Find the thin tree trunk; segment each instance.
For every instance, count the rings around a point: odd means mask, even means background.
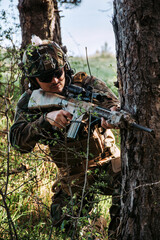
[[[155,132],[155,136],[150,134],[133,129],[121,130],[122,175],[122,193],[121,206],[122,210],[121,227],[121,235],[118,239],[153,240],[160,240],[160,176],[159,172],[160,166],[160,118],[159,114],[160,110],[160,13],[160,1],[146,0],[132,0],[124,1],[114,0],[114,12],[113,23],[116,39],[117,65],[117,69],[119,88],[121,103],[121,107],[131,113],[139,124],[152,128]]]

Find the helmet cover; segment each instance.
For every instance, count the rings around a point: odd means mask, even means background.
[[[50,73],[56,70],[60,69],[65,66],[66,62],[67,63],[65,54],[58,44],[54,42],[50,42],[47,44],[41,44],[37,46],[35,45],[30,45],[25,52],[24,52],[22,61],[23,63],[24,70],[25,72],[28,77],[38,77],[43,74]]]

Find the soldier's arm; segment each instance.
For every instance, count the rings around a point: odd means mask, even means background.
[[[52,130],[53,132],[52,127],[48,121],[46,121],[43,114],[35,115],[37,114],[31,114],[28,110],[28,103],[30,96],[30,95],[26,93],[24,94],[23,94],[17,105],[17,108],[15,117],[15,121],[10,130],[10,141],[12,146],[23,153],[24,153],[32,151],[37,142],[44,137],[45,133],[46,133],[51,130]]]

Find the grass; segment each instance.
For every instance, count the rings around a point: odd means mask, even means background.
[[[72,68],[75,69],[76,72],[81,71],[85,71],[89,76],[91,70],[91,75],[95,76],[100,79],[104,81],[111,90],[117,95],[117,89],[114,85],[114,83],[116,80],[116,62],[114,57],[110,55],[93,55],[95,56],[88,57],[89,66],[88,66],[86,58],[74,57],[70,57],[69,60],[70,63]],[[89,67],[90,69],[90,71],[89,72]]]
[[[14,110],[16,106],[17,99],[20,97],[21,91],[16,82],[7,78],[6,79],[5,87],[0,85],[0,95],[2,100],[0,104],[1,109],[0,116],[0,180],[1,190],[4,194],[7,185],[7,192],[5,196],[6,204],[11,215],[11,218],[17,231],[18,239],[23,240],[48,240],[51,232],[52,225],[50,217],[50,207],[52,194],[51,187],[56,176],[56,169],[54,163],[49,161],[45,154],[36,146],[33,153],[25,154],[21,154],[8,145],[8,128],[12,125],[14,116]],[[110,88],[117,94],[117,91],[113,84],[115,80],[115,59],[111,56],[93,56],[89,58],[89,64],[92,75],[93,75],[105,81]],[[2,200],[2,195],[0,195],[0,240],[5,240],[10,239],[9,226],[6,209]],[[111,198],[107,199],[99,195],[99,204],[95,206],[96,211],[104,216],[108,224],[110,220],[108,209],[111,203]],[[89,74],[88,66],[85,59],[70,57],[71,66],[77,71],[85,71]],[[54,228],[53,230],[51,239],[59,240],[64,239],[61,235],[56,236]],[[97,239],[108,239],[103,237]],[[9,171],[9,176],[7,176],[7,171]],[[94,227],[90,230],[93,231]],[[45,151],[49,151],[46,148]]]

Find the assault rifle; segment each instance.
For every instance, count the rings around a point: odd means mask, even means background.
[[[107,120],[108,123],[114,125],[115,127],[122,128],[132,127],[151,133],[154,131],[149,128],[137,124],[130,114],[124,110],[114,111],[108,110],[110,109],[103,108],[92,102],[104,102],[104,95],[99,93],[92,92],[92,89],[85,89],[81,87],[72,84],[65,88],[65,96],[58,94],[49,92],[45,92],[41,89],[35,90],[33,91],[29,101],[28,108],[32,110],[37,109],[41,109],[45,108],[46,109],[51,108],[62,109],[71,113],[73,116],[70,127],[67,134],[67,138],[76,138],[77,133],[85,115],[90,113],[94,117],[98,119],[102,117]]]

